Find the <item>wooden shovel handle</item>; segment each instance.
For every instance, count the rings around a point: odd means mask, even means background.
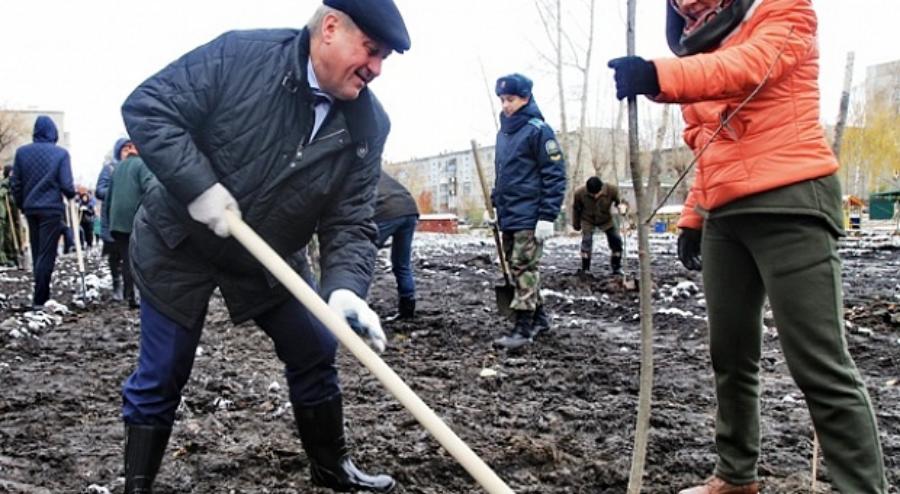
[[[409,388],[406,384],[349,326],[344,318],[336,315],[318,295],[275,251],[232,211],[226,210],[225,217],[232,235],[290,291],[306,308],[334,334],[337,338],[439,442],[472,476],[489,494],[512,494],[512,490]]]
[[[488,191],[487,184],[484,174],[477,147],[477,143],[471,139],[471,145],[477,172],[480,182],[486,211],[490,214],[493,222],[493,234],[500,261],[501,268],[506,284],[510,283],[509,269],[497,223],[497,218],[490,200],[490,195]]]

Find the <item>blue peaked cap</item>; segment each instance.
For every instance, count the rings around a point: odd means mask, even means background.
[[[523,98],[530,98],[532,90],[533,83],[527,76],[515,73],[498,78],[495,89],[497,96],[506,94],[517,95]]]
[[[408,32],[402,17],[393,0],[323,0],[324,5],[338,10],[348,15],[353,21],[366,35],[375,40],[386,44],[396,52],[402,53],[410,48],[410,40]]]

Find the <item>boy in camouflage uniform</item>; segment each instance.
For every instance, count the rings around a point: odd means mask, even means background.
[[[503,244],[517,291],[510,307],[515,311],[515,324],[511,333],[494,341],[497,346],[514,349],[530,343],[536,334],[549,330],[549,318],[544,310],[540,292],[539,264],[544,240],[553,235],[553,222],[559,214],[565,188],[565,165],[562,152],[552,129],[546,123],[531,94],[532,81],[518,73],[499,78],[495,90],[502,104],[501,127],[497,135],[495,159],[495,185],[492,195],[493,204],[497,208],[499,227],[503,234]]]

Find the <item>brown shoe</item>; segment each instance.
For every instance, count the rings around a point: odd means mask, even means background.
[[[702,485],[679,491],[679,494],[759,494],[758,482],[754,482],[749,484],[741,485],[733,485],[718,477],[712,476]]]

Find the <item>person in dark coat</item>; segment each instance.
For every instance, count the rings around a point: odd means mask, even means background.
[[[2,179],[0,179],[0,266],[15,265],[19,262],[18,258],[19,254],[16,243],[19,239],[18,233],[14,233],[20,231],[18,217],[19,213],[13,202],[9,199],[10,191],[10,175],[12,171],[12,165],[8,164],[3,167],[2,174]]]
[[[344,438],[342,397],[335,365],[337,339],[229,234],[225,211],[237,214],[300,274],[310,277],[304,249],[315,232],[320,242],[321,296],[380,352],[387,343],[378,318],[365,301],[374,266],[376,231],[373,216],[382,150],[390,128],[389,118],[367,85],[381,73],[383,60],[393,51],[402,52],[409,48],[409,36],[393,0],[325,0],[305,28],[229,32],[191,51],[141,84],[126,100],[122,109],[127,131],[159,183],[147,192],[134,220],[130,250],[135,282],[140,290],[141,342],[137,368],[123,386],[123,416],[126,426],[125,466],[126,492],[148,492],[158,470],[191,367],[211,294],[218,287],[235,324],[252,319],[273,341],[278,357],[283,361],[299,435],[310,462],[313,483],[340,491],[363,490],[387,493],[396,483],[390,476],[365,474],[353,464]]]
[[[495,186],[491,197],[498,214],[499,228],[503,232],[502,241],[516,287],[515,296],[510,306],[515,312],[515,324],[510,334],[494,340],[494,344],[511,350],[530,343],[535,335],[550,330],[549,318],[544,309],[540,289],[539,265],[544,241],[554,233],[553,223],[559,214],[566,184],[565,165],[563,154],[552,129],[545,121],[532,95],[532,81],[521,74],[512,74],[498,79],[495,91],[502,101],[501,128],[497,134],[495,160]]]
[[[416,201],[405,187],[383,170],[378,185],[375,212],[375,220],[378,231],[376,245],[379,249],[383,247],[388,239],[391,238],[391,262],[398,289],[398,313],[390,319],[409,319],[414,317],[416,304],[414,275],[411,262],[412,256],[412,242],[419,215]]]
[[[594,176],[589,178],[584,186],[577,188],[573,194],[573,210],[572,222],[574,230],[582,232],[581,252],[582,272],[589,272],[591,264],[594,231],[598,230],[605,233],[610,251],[610,263],[612,274],[617,275],[622,274],[622,263],[623,241],[615,222],[611,208],[620,204],[618,187],[612,184],[605,183],[598,177]]]
[[[17,148],[11,180],[11,190],[15,203],[24,213],[28,222],[34,274],[33,308],[42,311],[44,303],[50,298],[51,281],[56,259],[58,242],[65,222],[65,204],[62,196],[72,199],[75,195],[69,152],[56,144],[58,137],[57,127],[49,116],[41,115],[36,120],[33,133],[33,143]]]
[[[125,145],[131,142],[129,138],[118,138],[114,145],[111,161],[104,164],[98,177],[95,192],[96,198],[102,201],[101,208],[101,227],[100,236],[103,242],[103,248],[102,253],[107,259],[112,279],[113,299],[119,301],[124,300],[122,273],[123,267],[123,262],[119,252],[115,247],[113,238],[109,230],[109,202],[107,198],[110,183],[114,168],[125,156],[123,149]]]
[[[76,199],[79,213],[80,239],[83,250],[87,251],[93,247],[94,239],[94,230],[93,225],[96,213],[95,208],[96,202],[90,190],[84,187],[80,187],[77,194]]]
[[[113,246],[118,250],[122,263],[123,287],[123,298],[130,308],[137,308],[129,254],[130,240],[134,219],[143,197],[156,179],[139,156],[136,147],[130,141],[122,146],[122,155],[124,159],[116,166],[109,184],[107,198],[109,205],[109,231],[114,240]]]

